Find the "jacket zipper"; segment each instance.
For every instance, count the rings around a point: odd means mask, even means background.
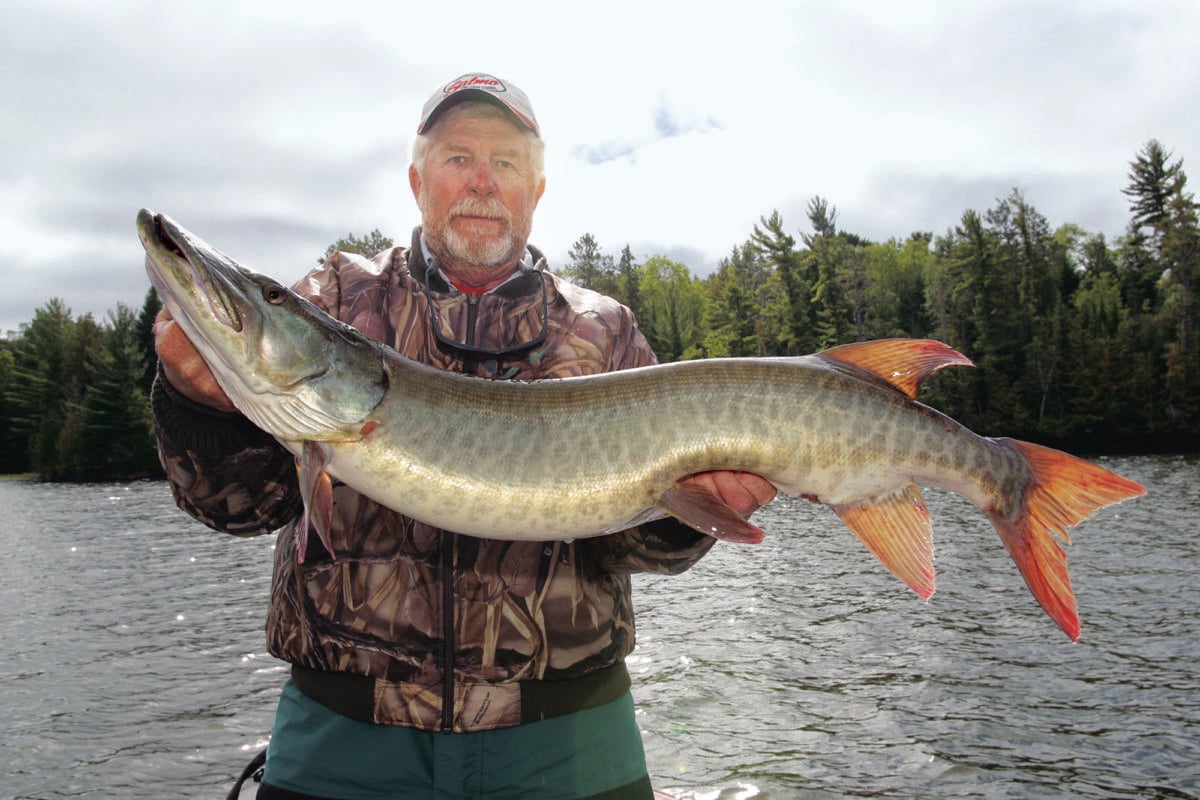
[[[468,346],[474,347],[476,343],[475,329],[477,320],[478,306],[480,295],[474,294],[469,294],[467,299],[468,309],[465,342]]]
[[[455,692],[455,673],[454,576],[454,549],[458,535],[445,531],[442,558],[443,584],[443,674],[442,697],[442,731],[448,733],[453,731]],[[468,345],[475,346],[475,330],[479,297],[472,294],[467,297],[468,310],[465,340]]]
[[[445,531],[443,535],[442,570],[443,594],[442,598],[443,610],[443,648],[442,731],[448,733],[453,732],[455,669],[454,588],[453,581],[455,534]]]

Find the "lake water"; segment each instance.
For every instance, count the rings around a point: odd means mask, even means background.
[[[761,546],[722,545],[684,576],[637,579],[639,645],[630,664],[654,784],[684,800],[771,798],[1200,798],[1200,554],[1196,516],[1200,508],[1200,459],[1192,457],[1104,459],[1105,465],[1147,485],[1150,496],[1109,509],[1079,528],[1068,553],[1084,626],[1081,643],[1071,644],[1037,607],[982,513],[954,495],[928,491],[938,547],[939,591],[930,601],[920,600],[883,569],[827,509],[781,498],[755,518],[770,535]],[[0,540],[5,564],[0,621],[0,796],[16,798],[220,798],[249,757],[265,743],[285,666],[265,653],[262,630],[274,537],[239,539],[212,533],[174,509],[164,483],[70,485],[0,482]]]

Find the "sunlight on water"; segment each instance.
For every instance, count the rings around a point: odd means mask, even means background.
[[[1200,497],[1200,460],[1165,458],[1111,460],[1106,465],[1148,485],[1151,496],[1104,512],[1078,529],[1069,555],[1083,622],[1083,639],[1073,646],[1041,612],[982,513],[955,495],[927,491],[937,545],[938,591],[929,602],[918,599],[877,563],[829,510],[783,499],[755,518],[769,535],[757,548],[722,546],[687,574],[674,577],[643,576],[638,579],[639,662],[635,662],[635,694],[656,784],[680,797],[731,797],[741,783],[754,786],[758,797],[1200,797],[1200,666],[1200,625],[1192,611],[1200,600],[1200,548],[1192,531]]]
[[[1106,511],[1079,528],[1069,553],[1083,624],[1081,643],[1073,646],[1039,610],[981,512],[953,495],[927,492],[938,550],[938,591],[929,602],[918,599],[874,560],[828,509],[782,499],[755,517],[769,537],[759,546],[718,545],[696,568],[678,577],[637,577],[638,649],[628,662],[655,786],[682,800],[882,798],[1200,798],[1200,620],[1200,543],[1195,535],[1195,512],[1200,506],[1200,460],[1183,458],[1107,459],[1106,465],[1148,485],[1150,496]],[[9,569],[0,587],[0,683],[4,688],[5,725],[0,727],[0,781],[8,798],[222,798],[249,758],[265,745],[286,666],[265,653],[263,627],[272,563],[273,538],[238,539],[213,533],[176,510],[164,484],[65,486],[0,481],[6,520],[0,534]]]

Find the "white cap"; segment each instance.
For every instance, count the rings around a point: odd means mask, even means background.
[[[436,121],[437,116],[451,106],[468,99],[483,99],[502,106],[516,116],[519,121],[540,137],[540,130],[530,103],[525,93],[512,84],[486,73],[467,73],[449,82],[434,93],[424,105],[417,133],[424,134]]]

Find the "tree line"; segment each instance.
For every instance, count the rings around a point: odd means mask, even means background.
[[[18,337],[0,341],[0,473],[34,473],[47,480],[116,479],[161,475],[157,459],[148,398],[155,370],[152,325],[160,304],[152,288],[147,294],[140,314],[122,304],[101,323],[89,314],[76,319],[61,301],[54,298],[35,312],[33,320],[23,326]]]
[[[763,216],[745,241],[733,247],[712,275],[699,279],[682,264],[657,256],[636,265],[628,246],[614,259],[587,233],[573,244],[564,273],[631,306],[660,359],[804,354],[845,342],[900,336],[939,338],[973,359],[977,368],[946,370],[932,380],[921,397],[983,434],[1017,436],[1086,452],[1195,450],[1200,443],[1200,343],[1197,339],[1197,305],[1200,294],[1200,224],[1183,165],[1162,143],[1151,139],[1131,160],[1125,188],[1131,214],[1124,235],[1111,242],[1074,224],[1052,225],[1017,188],[986,211],[967,210],[945,234],[919,232],[877,243],[839,227],[836,208],[819,196],[807,205],[807,231],[792,233],[778,212]]]
[[[970,208],[943,235],[921,231],[879,243],[839,228],[836,208],[821,196],[809,200],[806,229],[792,231],[777,211],[765,215],[709,276],[697,277],[686,265],[656,254],[639,264],[627,245],[614,258],[588,233],[577,239],[559,273],[630,305],[661,361],[712,357],[801,355],[845,342],[901,336],[939,338],[972,358],[977,368],[945,370],[930,380],[921,398],[982,433],[1026,438],[1083,452],[1195,450],[1200,443],[1200,338],[1196,334],[1200,275],[1200,208],[1188,188],[1183,165],[1161,142],[1150,140],[1131,160],[1125,188],[1131,214],[1125,233],[1114,241],[1070,223],[1054,227],[1017,188],[982,212]],[[160,303],[151,289],[139,313],[122,305],[103,322],[72,316],[59,300],[51,300],[14,339],[0,341],[0,472],[32,472],[54,479],[158,474],[147,399],[154,372],[152,324]],[[361,238],[350,234],[328,248],[371,254],[392,243],[377,230]]]

